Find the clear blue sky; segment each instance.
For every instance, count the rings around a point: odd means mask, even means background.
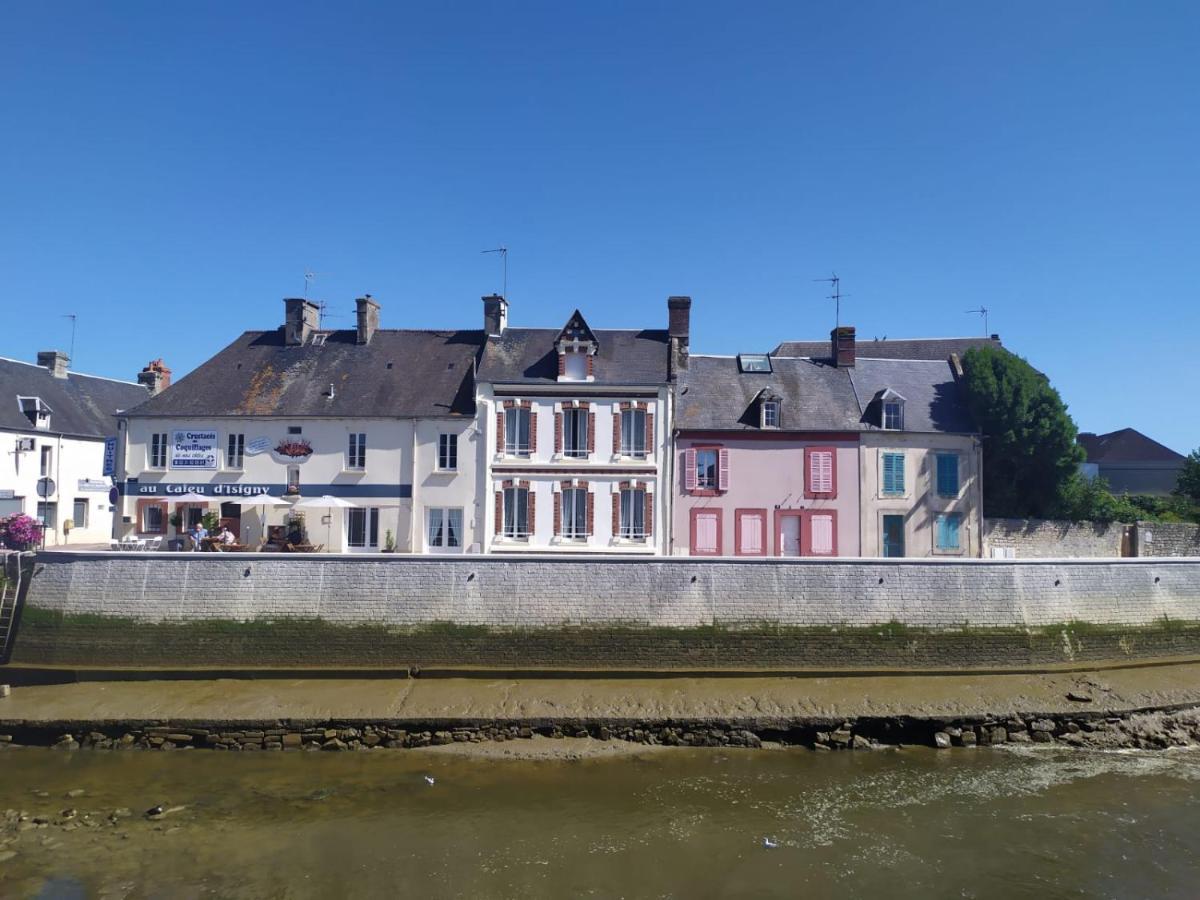
[[[718,353],[768,349],[781,339],[827,336],[834,313],[817,278],[837,269],[848,295],[842,317],[865,337],[950,336],[982,331],[970,307],[989,306],[992,331],[1053,378],[1084,431],[1134,426],[1183,452],[1200,444],[1197,286],[1200,282],[1200,7],[1193,3],[842,4],[562,3],[302,4],[298,3],[10,4],[0,39],[0,355],[25,359],[69,342],[68,312],[80,316],[74,363],[80,371],[129,378],[154,356],[184,374],[244,330],[277,326],[284,297],[302,293],[306,267],[319,273],[314,294],[330,303],[330,326],[352,326],[353,297],[368,291],[382,302],[384,327],[477,327],[481,295],[500,288],[498,260],[479,251],[507,244],[513,324],[559,326],[578,305],[594,327],[664,326],[667,294],[693,295],[693,348]]]

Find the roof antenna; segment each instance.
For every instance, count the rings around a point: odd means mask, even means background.
[[[984,327],[984,337],[988,337],[990,333],[988,325],[988,318],[989,310],[985,307],[981,305],[979,308],[965,311],[968,314],[976,314],[981,316]]]
[[[501,296],[507,299],[507,256],[508,248],[502,245],[495,249],[480,251],[484,254],[497,253],[501,254],[503,273],[503,286]]]
[[[840,301],[843,296],[850,296],[840,294],[840,279],[834,271],[829,278],[825,278],[813,279],[814,282],[823,282],[832,284],[833,294],[827,295],[827,299],[835,299],[835,328],[840,326]]]
[[[72,324],[71,329],[71,335],[70,348],[68,360],[73,363],[74,357],[74,348],[77,318],[76,314],[66,314],[61,317],[70,319]]]
[[[309,289],[312,283],[316,278],[318,273],[312,271],[306,267],[304,273],[304,278],[305,284],[303,297],[308,300]]]

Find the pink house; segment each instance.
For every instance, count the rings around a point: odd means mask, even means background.
[[[676,433],[677,476],[674,488],[672,554],[703,556],[860,556],[859,406],[848,378],[837,367],[807,359],[780,359],[758,354],[733,357],[692,355],[677,394]]]

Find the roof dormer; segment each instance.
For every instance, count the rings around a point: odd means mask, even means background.
[[[599,347],[598,340],[578,309],[573,314],[555,339],[555,350],[558,356],[558,381],[594,381],[594,359]]]
[[[904,429],[904,406],[906,402],[905,398],[893,389],[889,387],[879,392],[876,396],[879,406],[879,426],[884,430],[900,431]]]
[[[40,430],[48,430],[50,426],[50,418],[52,411],[48,405],[38,397],[18,397],[19,408],[34,427]]]

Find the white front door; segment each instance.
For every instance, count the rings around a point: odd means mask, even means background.
[[[779,529],[780,530],[779,539],[780,555],[784,556],[797,557],[801,555],[801,517],[797,515],[781,515]]]

